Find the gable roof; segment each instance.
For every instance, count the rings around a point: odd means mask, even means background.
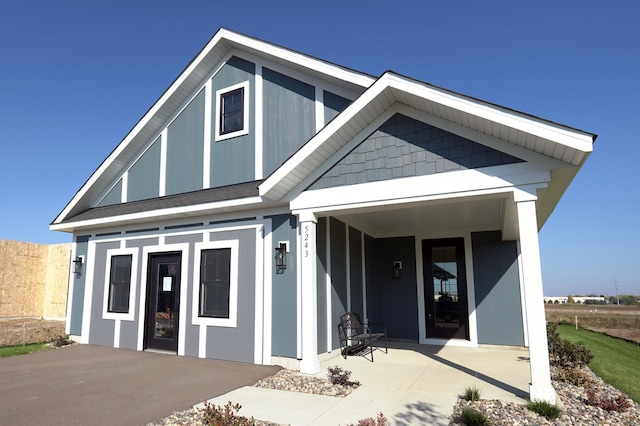
[[[162,128],[179,107],[186,102],[204,81],[220,64],[231,51],[240,50],[267,59],[272,62],[303,73],[355,93],[360,93],[375,81],[375,77],[270,43],[223,28],[221,28],[194,58],[89,178],[50,225],[56,225],[91,208],[96,199],[106,192],[113,183],[144,147]]]
[[[425,112],[445,122],[453,123],[475,132],[493,137],[577,167],[582,165],[591,151],[596,135],[444,89],[400,75],[388,70],[357,99],[331,122],[321,130],[260,185],[260,196],[279,202],[292,191],[385,111],[397,103]]]

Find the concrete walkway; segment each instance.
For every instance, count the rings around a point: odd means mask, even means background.
[[[351,380],[361,381],[361,386],[345,398],[339,398],[263,389],[252,387],[243,387],[209,401],[222,406],[229,401],[242,404],[240,414],[258,419],[299,426],[326,426],[356,424],[359,419],[374,417],[381,411],[392,425],[447,425],[458,396],[463,393],[466,387],[475,386],[479,388],[483,399],[498,399],[523,403],[528,394],[529,372],[528,351],[516,349],[472,348],[439,347],[405,344],[394,344],[387,355],[378,350],[374,354],[374,364],[361,357],[351,357],[346,360],[338,357],[322,362],[319,377],[326,377],[327,367],[337,365],[352,372]]]

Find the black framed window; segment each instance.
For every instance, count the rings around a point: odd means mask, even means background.
[[[244,86],[220,95],[220,134],[222,135],[243,130],[244,128]]]
[[[218,318],[229,318],[230,296],[231,254],[231,248],[220,248],[216,249],[201,250],[200,279],[200,287],[199,316],[203,317]]]
[[[118,313],[129,313],[129,304],[132,266],[132,255],[117,255],[111,257],[109,288],[109,296],[108,311]]]

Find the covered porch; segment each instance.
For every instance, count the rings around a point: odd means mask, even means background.
[[[332,205],[297,211],[301,237],[301,284],[300,371],[307,374],[316,374],[321,371],[320,361],[337,350],[336,324],[340,314],[346,311],[358,312],[364,321],[382,322],[387,325],[389,338],[409,343],[421,343],[426,354],[436,348],[467,347],[471,357],[481,359],[485,357],[478,345],[496,345],[531,349],[531,362],[525,363],[528,373],[526,392],[531,398],[555,401],[555,394],[550,384],[538,242],[538,227],[536,210],[537,188],[516,188],[512,187],[426,197],[385,200],[363,205],[352,191],[351,202],[339,203],[340,196],[331,197]],[[306,200],[301,196],[294,204],[303,205]],[[441,313],[445,301],[450,305]],[[424,187],[420,186],[415,190],[424,192]],[[401,270],[395,271],[399,262]]]

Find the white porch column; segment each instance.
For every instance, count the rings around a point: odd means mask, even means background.
[[[531,377],[530,390],[530,399],[546,401],[555,405],[556,400],[556,394],[551,384],[543,293],[536,210],[535,196],[529,195],[529,197],[516,197],[518,221],[522,275],[524,283],[524,292],[526,319],[526,324],[529,340],[530,370]]]
[[[300,372],[306,374],[317,374],[320,370],[318,355],[317,336],[317,275],[316,230],[317,219],[313,213],[306,212],[299,215],[301,234],[301,274],[302,348],[302,358],[300,362]]]

